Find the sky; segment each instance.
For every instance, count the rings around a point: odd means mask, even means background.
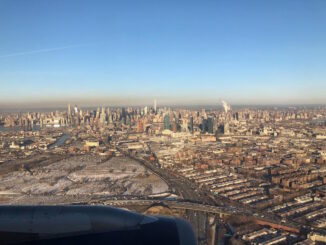
[[[8,107],[63,105],[69,102],[90,105],[98,104],[113,105],[123,104],[127,105],[151,103],[155,97],[159,104],[218,104],[222,98],[233,104],[326,104],[326,0],[275,0],[271,1],[249,0],[76,0],[0,0],[0,106]]]

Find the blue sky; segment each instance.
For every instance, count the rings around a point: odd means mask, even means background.
[[[265,104],[326,103],[326,0],[275,0],[271,1],[251,0],[240,1],[222,0],[118,0],[114,1],[106,0],[0,0],[0,104],[4,105],[65,103],[72,100],[81,103],[146,103],[156,98],[162,103],[180,104],[217,103],[222,98],[236,104]]]

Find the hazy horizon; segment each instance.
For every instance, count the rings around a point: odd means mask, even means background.
[[[30,110],[62,109],[66,109],[68,105],[74,106],[76,105],[80,108],[95,108],[104,106],[105,107],[142,107],[147,106],[152,107],[153,105],[154,99],[145,98],[133,98],[135,99],[98,100],[87,100],[89,101],[77,100],[54,101],[36,102],[24,102],[12,104],[13,103],[0,103],[0,111],[12,110],[16,111],[23,110]],[[159,100],[156,98],[158,108],[159,107],[176,107],[183,108],[181,107],[190,108],[223,108],[220,100],[225,98],[220,98],[214,101],[197,100],[189,101],[185,100],[171,101],[168,99]],[[311,107],[326,106],[326,103],[243,103],[226,101],[234,108],[241,107],[258,107],[256,108],[265,107]]]

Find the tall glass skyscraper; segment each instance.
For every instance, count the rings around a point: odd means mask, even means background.
[[[170,130],[171,129],[171,125],[170,118],[168,114],[167,113],[164,117],[164,129],[169,129]]]

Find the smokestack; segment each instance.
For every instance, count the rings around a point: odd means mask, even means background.
[[[221,103],[222,101],[222,105],[226,113],[230,110],[231,110],[231,107],[226,101],[222,100]]]

